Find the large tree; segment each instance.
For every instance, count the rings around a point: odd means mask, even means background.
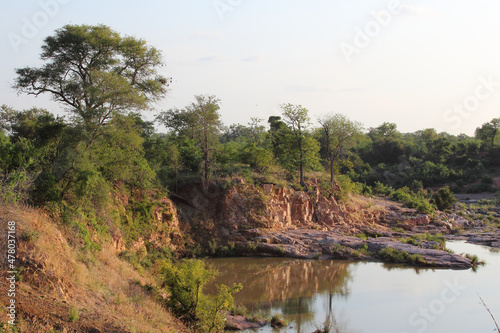
[[[45,62],[40,68],[28,67],[16,69],[17,77],[14,86],[19,92],[37,96],[48,92],[54,100],[63,103],[74,116],[74,120],[82,125],[87,137],[87,146],[92,145],[96,138],[103,134],[103,127],[116,115],[147,109],[150,103],[162,97],[166,91],[168,80],[159,74],[158,70],[163,64],[160,50],[150,46],[143,40],[128,36],[122,36],[105,25],[92,26],[86,25],[66,25],[44,40],[42,47],[41,59]]]
[[[329,114],[319,119],[319,122],[322,126],[327,157],[330,168],[330,180],[333,185],[334,179],[334,167],[335,163],[342,151],[350,147],[354,144],[356,139],[362,135],[362,124],[359,122],[350,120],[344,115],[336,113],[338,114]]]

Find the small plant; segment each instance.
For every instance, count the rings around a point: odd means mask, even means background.
[[[401,233],[405,233],[405,230],[399,227],[393,227],[391,228],[394,232]]]
[[[471,263],[473,267],[478,267],[476,266],[481,265],[485,264],[485,262],[479,259],[480,258],[476,255],[466,254],[464,255],[467,259],[471,260]]]
[[[271,319],[271,327],[276,328],[282,328],[286,326],[287,325],[287,321],[284,319],[283,315],[279,314],[274,314]]]
[[[70,322],[76,322],[79,318],[79,312],[75,307],[74,309],[73,307],[69,309],[68,318]]]
[[[236,315],[245,316],[248,314],[248,309],[243,305],[237,305],[232,308],[231,313],[236,316]]]
[[[280,246],[281,247],[277,247],[277,250],[280,255],[283,256],[285,255],[285,251],[284,248]]]
[[[317,252],[319,253],[315,253],[313,256],[313,260],[314,259],[316,260],[320,258],[322,253],[321,252]]]
[[[247,248],[249,252],[257,252],[258,244],[257,242],[253,242],[249,241],[248,243],[247,241]]]
[[[38,239],[39,235],[40,234],[36,231],[26,231],[22,233],[21,234],[19,238],[20,238],[20,240],[27,242]]]
[[[367,240],[368,236],[364,233],[359,233],[355,235],[356,237],[364,240]]]

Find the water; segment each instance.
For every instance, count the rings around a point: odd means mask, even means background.
[[[283,314],[288,321],[287,327],[280,330],[273,330],[269,325],[253,332],[301,332],[310,333],[330,322],[331,332],[381,332],[385,333],[442,332],[494,332],[495,324],[479,299],[480,295],[496,318],[500,321],[500,251],[490,248],[458,242],[451,242],[446,245],[456,253],[468,253],[477,255],[487,263],[476,270],[419,269],[403,266],[361,262],[355,263],[332,260],[297,260],[278,258],[231,258],[206,260],[221,273],[216,282],[231,285],[240,282],[245,288],[235,296],[236,304],[245,305],[251,313],[257,313],[267,318],[276,313]]]

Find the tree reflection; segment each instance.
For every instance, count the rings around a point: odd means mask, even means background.
[[[331,260],[295,260],[279,258],[227,258],[223,259],[210,259],[206,261],[221,273],[214,283],[232,285],[236,283],[243,283],[243,290],[235,295],[235,304],[244,305],[252,312],[270,310],[279,311],[296,324],[299,333],[303,324],[313,322],[315,314],[314,303],[318,301],[318,297],[329,300],[327,318],[333,318],[332,305],[335,298],[347,298],[350,292],[349,283],[352,279],[350,271],[350,263]]]

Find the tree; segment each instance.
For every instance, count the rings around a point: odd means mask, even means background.
[[[202,171],[204,182],[208,181],[213,173],[213,164],[212,157],[217,144],[219,135],[222,129],[222,123],[220,119],[220,114],[218,113],[220,100],[213,96],[207,96],[199,95],[195,97],[196,101],[192,103],[183,109],[172,109],[162,112],[157,116],[157,120],[171,130],[178,136],[195,141],[196,145],[203,155]]]
[[[397,129],[397,125],[394,123],[384,122],[383,124],[376,128],[371,128],[369,131],[369,136],[374,140],[378,137],[394,137],[392,138],[398,137],[398,139],[401,135],[401,134]]]
[[[294,134],[294,136],[296,147],[299,153],[299,157],[297,162],[299,170],[299,180],[301,186],[306,187],[304,180],[304,151],[305,131],[310,121],[308,114],[308,110],[300,105],[293,105],[289,103],[287,104],[282,104],[281,106],[285,124],[291,129]]]
[[[66,25],[44,40],[41,57],[45,64],[39,68],[28,67],[16,69],[17,76],[14,86],[20,93],[37,96],[46,93],[50,94],[54,100],[68,107],[76,122],[81,123],[88,136],[86,146],[90,146],[102,133],[102,129],[114,116],[148,108],[149,103],[155,101],[166,93],[167,79],[158,73],[158,68],[162,66],[161,52],[155,48],[150,46],[143,40],[127,36],[123,37],[105,25],[92,26],[86,25]]]
[[[500,132],[500,118],[495,118],[490,121],[484,124],[476,129],[475,134],[476,138],[477,138],[484,142],[486,147],[492,149],[495,145],[495,143]]]
[[[334,179],[334,165],[339,156],[342,151],[352,146],[357,138],[362,134],[362,124],[359,122],[350,120],[344,115],[336,113],[324,116],[323,118],[319,119],[319,122],[323,128],[324,140],[326,148],[327,157],[330,165],[330,180],[333,185]]]

